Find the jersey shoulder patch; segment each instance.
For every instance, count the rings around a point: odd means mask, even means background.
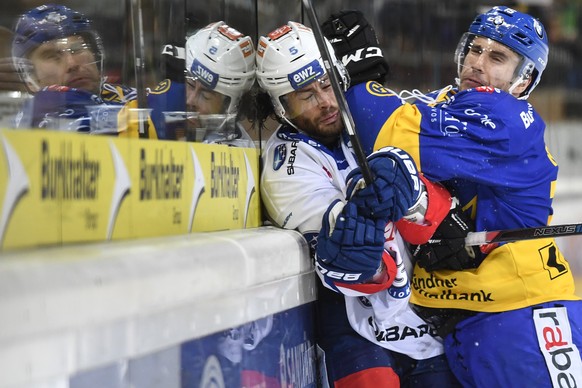
[[[165,79],[163,80],[157,84],[155,88],[150,90],[149,93],[152,94],[162,94],[168,92],[172,84],[171,80],[169,79]]]

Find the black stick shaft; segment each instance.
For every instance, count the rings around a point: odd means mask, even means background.
[[[324,36],[320,27],[317,16],[310,0],[303,0],[303,4],[312,25],[314,36],[325,66],[329,75],[333,91],[336,98],[344,127],[349,137],[363,177],[367,185],[372,184],[373,177],[360,141],[357,134],[354,122],[342,89],[340,86],[340,82],[327,45],[324,40]]]
[[[506,230],[493,231],[473,232],[469,233],[465,240],[465,245],[469,246],[503,242],[510,242],[542,238],[549,238],[569,236],[582,235],[582,223],[577,224],[568,224],[529,228],[525,228]]]
[[[145,53],[144,49],[145,45],[142,13],[141,0],[130,0],[130,5],[132,24],[133,44],[135,63],[135,80],[137,99],[137,108],[142,109],[147,108],[147,101],[145,89]],[[138,112],[139,138],[147,138],[148,134],[147,119],[145,120],[141,117],[142,113]]]

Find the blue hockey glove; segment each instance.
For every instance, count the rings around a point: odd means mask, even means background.
[[[371,185],[366,186],[359,168],[352,170],[347,178],[347,199],[356,205],[359,213],[367,217],[379,218],[385,221],[396,221],[406,215],[409,208],[413,206],[422,192],[422,186],[416,166],[409,154],[399,148],[391,147],[385,147],[373,153],[367,158],[374,180]]]
[[[385,240],[384,235],[385,221],[369,219],[358,215],[356,205],[349,202],[344,205],[340,200],[336,200],[328,208],[323,217],[321,230],[318,236],[316,252],[316,258],[318,265],[328,271],[333,271],[336,279],[344,283],[361,283],[369,280],[376,274],[381,266]]]

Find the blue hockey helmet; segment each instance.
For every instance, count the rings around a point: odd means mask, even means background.
[[[529,15],[505,6],[497,6],[476,17],[470,26],[468,31],[463,37],[460,42],[455,55],[458,65],[462,64],[472,36],[480,36],[485,37],[501,43],[523,57],[521,64],[516,70],[513,85],[517,85],[521,81],[531,78],[531,81],[527,89],[519,96],[524,99],[528,97],[532,90],[536,87],[547,64],[549,51],[547,34],[540,21]]]
[[[25,82],[29,83],[34,81],[31,77],[29,64],[27,58],[34,49],[46,42],[56,39],[66,38],[72,36],[82,36],[85,42],[93,52],[101,72],[104,58],[104,52],[101,38],[97,32],[93,29],[92,22],[81,13],[62,5],[46,4],[32,9],[20,16],[15,25],[12,46],[12,54],[16,68]]]

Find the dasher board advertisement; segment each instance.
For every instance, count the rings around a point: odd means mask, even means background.
[[[0,130],[0,250],[47,245],[175,235],[188,233],[260,227],[260,205],[258,185],[258,151],[250,148],[229,147],[224,145],[120,138],[49,131]]]

